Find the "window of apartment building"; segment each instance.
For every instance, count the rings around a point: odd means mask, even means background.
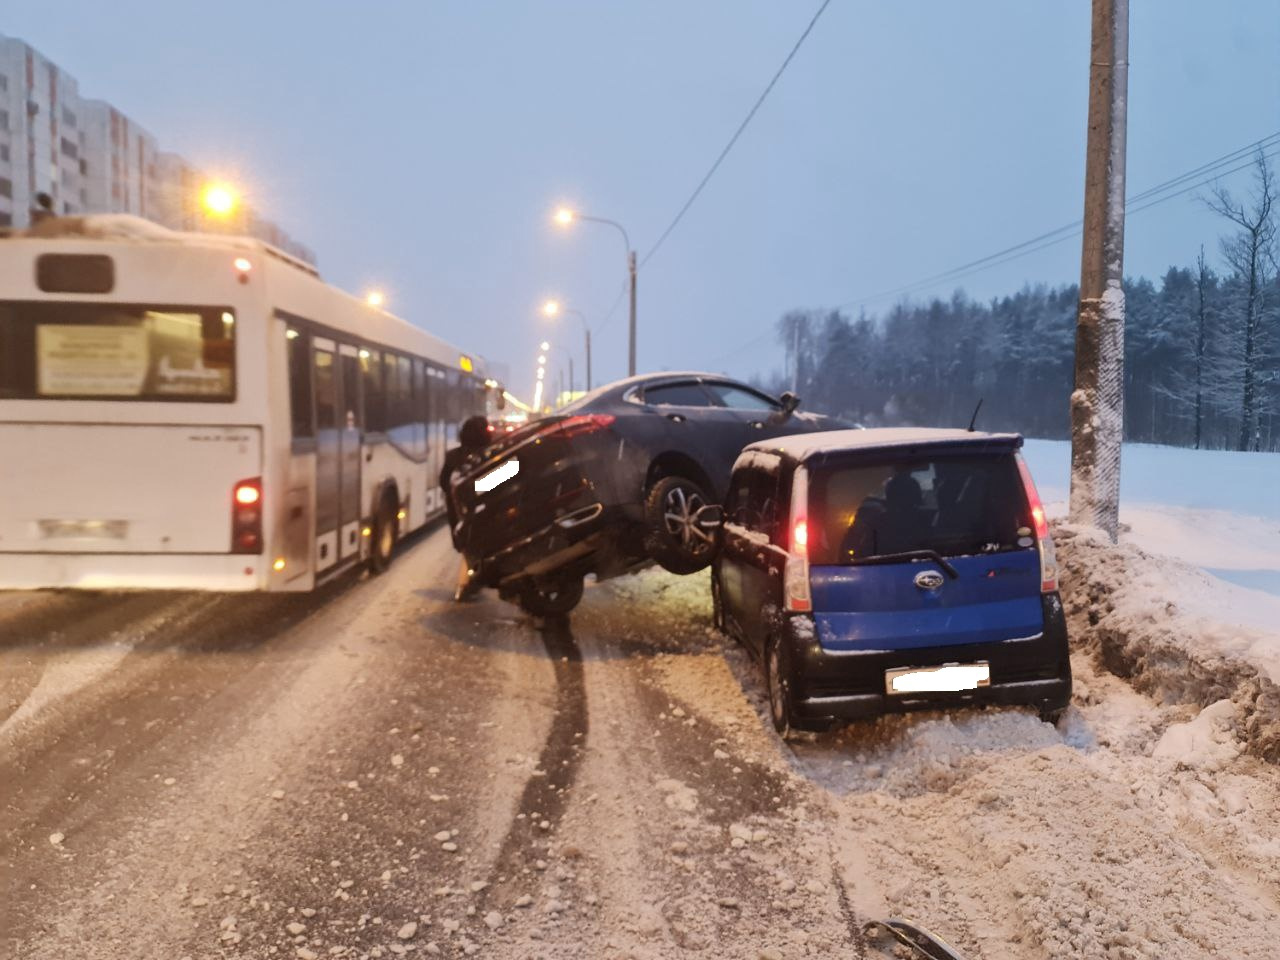
[[[61,111],[62,123],[66,126],[75,128],[76,124],[76,117],[74,113],[66,107],[64,106]]]
[[[12,214],[4,211],[0,211],[0,227],[9,227],[13,225],[13,221]]]
[[[7,91],[8,87],[8,79],[6,75],[0,73],[0,92]]]
[[[0,144],[0,162],[9,162],[11,158],[9,145],[5,144]]]
[[[7,110],[0,109],[0,130],[9,130],[9,114]]]
[[[12,182],[9,178],[0,177],[0,197],[12,198],[13,194],[12,189]]]
[[[61,150],[62,154],[73,160],[78,159],[78,147],[74,142],[65,137],[61,137]]]

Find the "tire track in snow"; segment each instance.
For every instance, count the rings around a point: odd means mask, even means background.
[[[527,781],[517,806],[518,813],[506,833],[490,873],[490,884],[501,884],[529,871],[537,860],[544,858],[567,805],[569,794],[581,765],[588,734],[587,701],[581,652],[566,618],[550,618],[543,623],[540,631],[547,654],[554,666],[556,689],[553,720],[534,771]]]

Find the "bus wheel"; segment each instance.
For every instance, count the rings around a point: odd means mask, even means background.
[[[392,497],[388,496],[383,498],[373,522],[371,553],[369,562],[371,570],[375,573],[380,573],[386,570],[391,564],[398,535],[397,509]]]

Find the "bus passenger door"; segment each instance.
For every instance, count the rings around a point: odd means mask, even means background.
[[[339,426],[340,499],[339,518],[340,558],[344,561],[358,554],[360,549],[361,455],[363,421],[359,393],[360,374],[356,347],[344,344],[340,348],[340,391],[342,410]]]
[[[316,452],[315,508],[316,540],[315,570],[321,572],[335,565],[339,558],[339,520],[341,463],[340,456],[340,432],[338,422],[340,405],[339,378],[333,342],[316,337],[313,358],[313,378],[315,401],[316,430],[315,434]]]

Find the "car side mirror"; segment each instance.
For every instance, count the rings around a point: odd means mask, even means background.
[[[781,409],[770,418],[773,423],[784,423],[789,420],[799,406],[801,401],[797,395],[789,391],[782,393],[780,397]]]

